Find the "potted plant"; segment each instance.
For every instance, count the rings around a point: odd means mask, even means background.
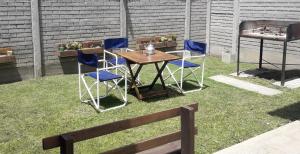
[[[75,41],[74,42],[70,42],[66,44],[66,49],[69,50],[77,50],[82,48],[82,43]]]
[[[66,49],[65,44],[61,44],[63,43],[59,44],[58,45],[58,51],[61,52],[62,52]]]

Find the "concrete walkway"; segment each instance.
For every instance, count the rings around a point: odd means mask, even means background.
[[[230,85],[238,88],[254,92],[264,95],[271,96],[276,95],[282,93],[281,91],[274,89],[259,85],[244,81],[229,77],[222,75],[216,75],[218,76],[213,76],[209,78],[212,79],[216,81]]]
[[[217,152],[214,154],[300,154],[300,121],[297,121],[293,122],[273,130],[257,136],[248,140],[225,149]]]

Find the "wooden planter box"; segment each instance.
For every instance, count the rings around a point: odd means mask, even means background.
[[[10,48],[0,48],[0,61],[1,65],[3,63],[9,63],[16,62],[16,60],[15,56],[11,55],[7,55],[9,54],[6,52],[11,51],[13,50]]]
[[[163,42],[159,42],[152,44],[155,46],[153,47],[157,49],[164,48],[166,47],[166,44]]]
[[[165,42],[166,46],[167,47],[176,47],[177,45],[176,41],[167,41]]]
[[[82,48],[94,48],[98,46],[102,46],[102,41],[83,41],[82,44]]]
[[[165,48],[166,46],[167,45],[163,42],[158,42],[156,43],[152,43],[155,49]],[[137,44],[137,49],[140,50],[144,50],[145,48],[145,44]]]
[[[16,60],[15,56],[1,55],[0,56],[0,64],[5,63],[9,63],[16,62]]]
[[[66,50],[62,52],[58,51],[57,50],[54,54],[59,57],[63,58],[64,57],[76,57],[77,55],[77,50]],[[103,48],[83,48],[85,49],[81,49],[83,53],[90,54],[96,53],[98,54],[103,53]]]
[[[160,37],[156,36],[157,37],[148,37],[138,38],[136,42],[136,47],[138,50],[142,50],[146,47],[143,47],[150,42],[152,42],[152,45],[153,43],[155,49],[159,49],[172,47],[176,47],[177,45],[176,41],[168,41],[160,42]]]

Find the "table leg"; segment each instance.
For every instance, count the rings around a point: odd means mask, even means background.
[[[285,80],[286,76],[285,72],[286,68],[286,60],[287,46],[287,42],[286,41],[284,42],[283,53],[282,65],[281,80],[281,86],[284,86],[285,84]]]
[[[138,88],[136,84],[136,81],[135,81],[143,65],[140,65],[136,72],[136,74],[133,74],[133,72],[130,64],[127,60],[127,63],[126,63],[129,70],[130,74],[132,78],[132,81],[130,85],[129,86],[129,90],[133,87],[135,90],[136,94],[139,99],[142,99],[142,95],[140,93]]]
[[[165,90],[165,87],[166,89],[165,84],[163,80],[162,73],[166,66],[168,62],[169,61],[165,61],[160,69],[159,68],[157,63],[155,63],[156,68],[157,70],[157,74],[150,86],[149,89],[150,91],[154,86],[155,84],[158,79],[159,78],[160,78],[162,85]]]
[[[237,58],[237,76],[241,75],[240,74],[240,35],[238,38],[238,45]]]
[[[263,53],[263,49],[264,41],[265,40],[261,39],[260,46],[260,51],[259,64],[259,69],[262,69]]]
[[[166,89],[165,83],[163,79],[162,75],[163,69],[159,76],[160,80],[162,84],[163,89]],[[158,73],[160,69],[159,68],[158,64],[156,63],[155,62],[155,66]]]
[[[130,69],[129,71],[131,75],[132,79],[132,80],[136,81],[137,78],[139,73],[140,72],[142,67],[143,67],[143,65],[139,65],[139,66],[136,72],[135,73],[134,75],[133,72],[131,68]],[[132,81],[129,87],[129,89],[132,88],[133,83]],[[135,82],[134,82],[135,84],[137,83]]]

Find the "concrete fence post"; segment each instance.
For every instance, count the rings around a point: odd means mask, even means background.
[[[34,70],[34,77],[37,78],[42,76],[42,63],[41,44],[40,27],[39,9],[39,0],[31,0],[31,9],[32,27],[32,34],[33,48],[33,52]]]
[[[232,55],[236,55],[237,53],[237,49],[238,39],[239,31],[240,15],[240,4],[239,0],[234,0],[234,5],[233,10],[234,8],[233,12],[234,11],[233,15],[234,15],[233,21],[233,25],[232,42]]]
[[[211,0],[207,0],[207,4],[206,8],[207,6],[206,17],[206,42],[207,46],[206,50],[207,48],[207,53],[210,54],[210,34],[211,18]]]
[[[127,9],[126,11],[127,7],[127,0],[120,0],[120,29],[121,37],[127,37]]]
[[[190,39],[191,19],[191,0],[186,0],[185,20],[185,28],[184,39]]]

